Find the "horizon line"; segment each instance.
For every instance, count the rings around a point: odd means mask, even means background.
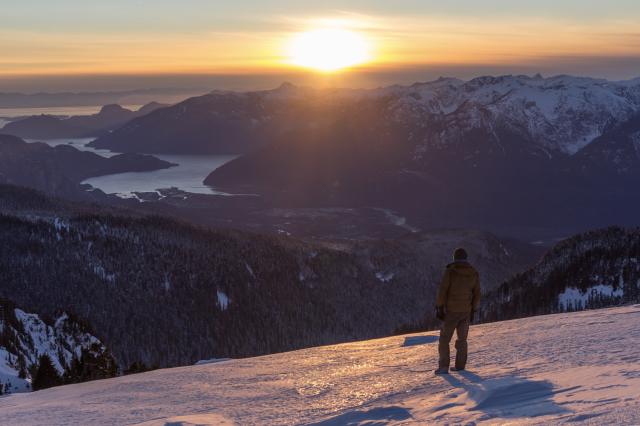
[[[565,77],[598,80],[614,83],[622,83],[640,80],[640,74],[632,77],[619,79],[597,76],[566,73],[550,73],[536,72],[534,73],[496,73],[478,74],[472,77],[463,78],[451,75],[442,75],[425,79],[415,79],[410,82],[406,81],[366,86],[362,86],[315,84],[307,82],[301,83],[291,82],[291,75],[281,75],[280,83],[271,83],[259,88],[217,88],[205,85],[197,86],[142,86],[126,88],[84,90],[37,90],[32,92],[15,90],[9,91],[0,88],[0,95],[20,95],[25,96],[48,95],[59,95],[66,94],[73,95],[132,94],[136,92],[186,92],[205,91],[250,92],[276,90],[288,84],[297,88],[320,89],[338,89],[371,90],[380,89],[398,86],[407,87],[417,84],[425,84],[434,83],[441,80],[458,80],[466,83],[480,78],[503,78],[507,77],[550,80]],[[200,73],[172,74],[134,75],[91,74],[81,75],[86,78],[99,77],[115,78],[120,77],[167,77],[172,78],[188,77],[235,78],[249,77],[258,78],[265,77],[261,74],[251,74],[245,75]],[[269,76],[278,78],[278,74],[275,73]],[[4,79],[0,75],[0,82]]]

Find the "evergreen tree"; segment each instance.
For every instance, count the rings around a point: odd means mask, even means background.
[[[39,359],[38,367],[34,376],[32,384],[32,389],[35,391],[57,386],[63,384],[61,378],[58,374],[50,358],[47,354],[42,354]]]
[[[26,365],[25,362],[24,357],[20,356],[19,356],[18,360],[19,370],[18,377],[22,379],[26,379],[27,375]]]

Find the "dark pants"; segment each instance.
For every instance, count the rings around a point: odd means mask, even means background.
[[[467,350],[468,352],[467,342],[470,320],[470,313],[462,313],[448,312],[446,315],[442,325],[439,341],[439,368],[444,368],[448,369],[450,364],[450,342],[455,330],[457,334],[457,339],[455,344],[456,352],[455,367],[458,369],[464,369],[467,361]]]

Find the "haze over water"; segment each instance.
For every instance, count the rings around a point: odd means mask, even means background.
[[[4,117],[8,118],[38,115],[44,114],[45,115],[67,116],[82,115],[90,115],[97,114],[102,109],[103,105],[97,105],[93,106],[71,106],[49,107],[38,107],[6,108],[0,107],[0,117]],[[136,112],[142,105],[122,105],[122,107]]]

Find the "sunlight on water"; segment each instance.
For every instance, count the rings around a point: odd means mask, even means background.
[[[237,157],[232,155],[153,155],[158,158],[179,165],[167,169],[145,172],[133,172],[114,174],[90,178],[81,183],[88,184],[109,194],[116,194],[124,196],[130,195],[134,192],[154,192],[160,189],[173,188],[192,193],[227,195],[203,184],[204,179],[213,171]],[[119,154],[108,150],[92,148],[86,145],[94,138],[82,138],[78,139],[58,139],[41,141],[51,146],[68,145],[82,151],[92,152],[105,157],[109,157]],[[38,142],[35,140],[26,140],[30,142]]]
[[[160,159],[178,164],[178,166],[150,172],[130,172],[91,178],[83,182],[91,185],[105,192],[125,195],[134,192],[153,192],[159,189],[174,187],[187,192],[206,194],[223,194],[202,183],[209,173],[235,158],[235,156],[183,155],[155,155]]]

